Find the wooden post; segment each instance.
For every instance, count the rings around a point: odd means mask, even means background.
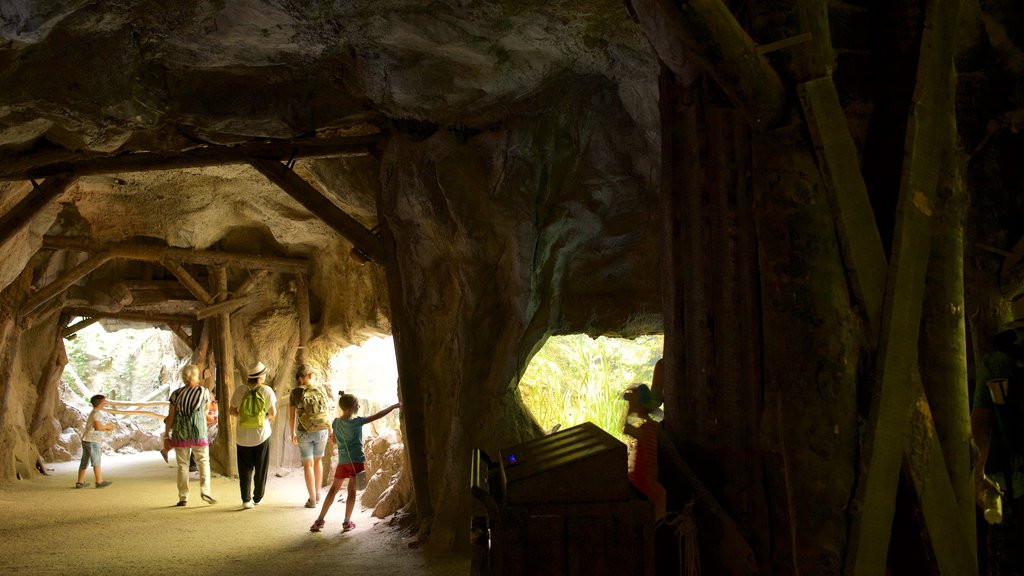
[[[0,317],[0,379],[0,386],[2,386],[2,393],[0,393],[0,431],[4,430],[8,408],[13,392],[13,384],[12,380],[15,369],[15,361],[22,329],[13,317],[6,316]]]
[[[745,116],[754,130],[765,130],[777,123],[782,117],[785,103],[785,91],[780,78],[726,6],[721,0],[685,0],[680,3],[669,0],[631,0],[632,5],[647,38],[662,61],[680,78],[687,76],[689,67],[696,63],[713,78],[733,103]]]
[[[299,348],[296,357],[296,362],[300,364],[305,362],[308,356],[307,351],[307,347],[311,338],[310,311],[310,306],[308,284],[304,274],[298,274],[296,277],[296,303],[298,320],[299,336]]]
[[[192,332],[194,339],[198,333],[197,345],[194,349],[192,359],[192,363],[202,368],[206,366],[207,362],[207,356],[210,340],[210,321],[197,321],[193,326]]]
[[[914,396],[912,387],[907,384],[916,371],[918,356],[917,344],[930,242],[933,198],[938,181],[940,161],[949,145],[946,114],[952,114],[951,89],[954,48],[946,39],[955,34],[959,4],[956,0],[930,0],[926,6],[915,88],[905,142],[905,158],[896,215],[896,227],[889,267],[879,343],[877,370],[879,388],[867,423],[863,454],[864,470],[857,487],[847,564],[849,574],[866,575],[884,573],[889,546],[899,467],[905,447]],[[960,574],[977,570],[975,560],[957,550],[970,550],[971,546],[941,527],[928,524],[928,529],[940,569],[943,573]],[[934,502],[921,502],[926,508]]]
[[[33,188],[13,207],[7,212],[0,216],[0,246],[4,245],[13,237],[26,228],[41,211],[58,197],[78,179],[74,175],[62,174],[49,177],[40,185]]]
[[[237,475],[236,432],[230,417],[230,402],[234,389],[234,349],[229,313],[223,312],[213,317],[215,334],[213,341],[217,358],[216,396],[219,406],[219,420],[217,444],[217,453],[221,456],[220,461],[224,467],[223,474],[233,477]],[[210,270],[214,283],[215,291],[222,300],[226,298],[228,291],[227,269],[218,265]]]
[[[308,261],[302,259],[210,250],[202,250],[126,242],[121,243],[98,241],[87,237],[73,236],[43,236],[43,247],[50,249],[63,249],[84,252],[109,252],[114,258],[147,262],[157,262],[170,261],[176,263],[187,263],[211,266],[228,266],[251,269],[294,273],[308,270]]]

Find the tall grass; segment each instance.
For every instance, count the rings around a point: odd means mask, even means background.
[[[601,337],[593,339],[583,334],[551,337],[532,360],[521,380],[518,392],[522,400],[542,427],[547,431],[559,424],[563,428],[590,421],[623,441],[622,427],[626,405],[621,396],[626,387],[634,383],[650,383],[655,362],[662,356],[663,339],[661,335],[642,336],[633,340]]]

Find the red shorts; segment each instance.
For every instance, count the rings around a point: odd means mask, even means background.
[[[363,471],[365,468],[364,463],[350,463],[337,466],[335,473],[335,479],[353,478],[359,472]]]

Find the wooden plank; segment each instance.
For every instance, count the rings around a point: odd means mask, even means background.
[[[68,307],[63,310],[70,314],[86,318],[108,318],[128,321],[145,322],[156,324],[166,324],[170,323],[179,324],[187,324],[195,321],[192,316],[160,313],[146,311],[126,309],[116,312],[103,311],[85,307]]]
[[[872,334],[876,335],[881,323],[882,300],[885,293],[886,269],[886,257],[865,183],[860,170],[858,152],[852,137],[834,85],[830,77],[823,77],[798,85],[797,90],[818,159],[818,164],[829,193],[845,265],[855,299],[865,311]]]
[[[949,88],[953,73],[953,45],[946,40],[956,31],[957,0],[930,0],[926,8],[915,90],[909,116],[892,254],[883,309],[876,374],[880,383],[867,423],[862,461],[865,467],[858,483],[854,504],[854,517],[847,557],[847,574],[870,575],[884,573],[890,540],[900,461],[904,454],[914,394],[908,383],[916,371],[918,337],[925,275],[930,247],[931,198],[937,186],[942,155],[949,139],[941,116],[950,110]],[[956,574],[957,550],[971,550],[968,542],[940,539],[952,536],[941,527],[928,524],[928,528],[942,573]],[[945,504],[955,511],[955,498]]]
[[[353,244],[354,248],[373,261],[380,262],[382,252],[379,240],[359,222],[346,213],[293,171],[279,161],[270,160],[252,159],[250,164],[289,195]]]
[[[912,375],[911,384],[915,401],[910,423],[914,438],[924,441],[908,443],[905,453],[905,460],[912,486],[920,502],[929,541],[941,574],[949,575],[977,574],[977,562],[974,542],[974,530],[968,530],[960,510],[956,505],[958,499],[950,480],[942,448],[939,441],[929,404],[924,392],[920,376],[916,372]],[[969,503],[971,512],[975,512],[972,498]]]
[[[214,303],[214,299],[198,281],[179,263],[173,260],[167,259],[160,262],[166,268],[204,305],[209,306]]]
[[[71,286],[113,258],[110,253],[103,252],[93,255],[70,270],[50,284],[33,294],[24,304],[20,312],[20,317],[24,318],[47,302],[64,292]]]
[[[255,297],[250,295],[221,301],[201,309],[196,314],[197,319],[204,319],[221,314],[230,314],[242,307],[253,301]]]
[[[189,348],[194,350],[195,346],[192,337],[187,334],[184,330],[180,324],[168,324],[167,326],[169,330],[185,343]]]
[[[86,318],[70,326],[69,326],[62,331],[62,338],[68,338],[83,329],[99,321],[97,318]]]
[[[302,138],[286,140],[265,140],[234,145],[218,145],[208,144],[190,149],[161,152],[130,152],[110,154],[86,154],[68,151],[30,153],[6,160],[0,168],[0,180],[23,180],[49,177],[60,174],[89,175],[178,169],[246,163],[251,157],[277,161],[306,158],[368,155],[384,138],[379,134],[374,135],[330,138]]]
[[[237,475],[236,427],[230,424],[230,402],[234,389],[234,374],[235,366],[233,336],[231,330],[231,322],[229,313],[223,312],[213,317],[213,333],[211,337],[215,350],[217,360],[216,381],[216,388],[215,392],[218,403],[219,420],[223,425],[219,427],[219,432],[216,440],[217,452],[221,457],[221,463],[224,467],[223,474],[231,476]],[[227,269],[221,265],[210,269],[215,290],[221,302],[225,301],[228,291]]]
[[[695,60],[717,82],[733,104],[744,114],[753,129],[762,131],[782,120],[785,105],[785,90],[779,77],[763,55],[759,54],[756,45],[726,6],[721,0],[685,0],[680,3],[672,0],[630,0],[642,29],[661,60],[680,78],[689,74],[688,63]]]
[[[33,187],[17,204],[0,217],[0,246],[4,245],[13,237],[26,228],[35,217],[77,180],[74,176],[63,174],[47,178],[41,185]]]
[[[279,272],[300,272],[308,270],[308,261],[303,259],[208,250],[202,250],[133,243],[115,243],[99,241],[79,236],[44,236],[42,247],[53,249],[63,249],[87,252],[109,252],[114,258],[140,261],[159,262],[166,260],[184,263],[227,266],[252,269],[262,269]]]
[[[307,357],[306,350],[308,344],[311,338],[310,313],[310,305],[308,283],[304,275],[300,274],[297,278],[296,305],[298,318],[298,324],[300,340],[296,361],[298,363],[304,363]]]
[[[235,297],[245,296],[269,275],[269,270],[257,270],[249,276],[242,284],[238,286],[234,292]]]

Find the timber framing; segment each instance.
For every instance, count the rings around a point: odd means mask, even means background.
[[[146,322],[157,324],[192,324],[196,319],[192,316],[160,313],[135,310],[124,310],[117,312],[104,311],[86,307],[68,307],[63,310],[70,315],[92,319],[103,318],[118,319],[127,321]]]
[[[297,273],[308,271],[308,260],[302,259],[208,250],[201,250],[134,243],[110,243],[79,236],[44,236],[42,248],[72,250],[86,252],[104,252],[109,254],[111,258],[154,262],[171,261],[207,265],[215,265],[251,269],[261,269],[274,272]]]
[[[258,171],[353,244],[356,250],[375,262],[380,263],[383,251],[379,239],[375,236],[360,223],[328,199],[318,190],[285,165],[278,161],[262,159],[253,159],[249,163]]]
[[[6,159],[0,169],[0,181],[24,180],[54,176],[60,174],[81,176],[189,168],[245,163],[253,158],[275,161],[286,161],[301,158],[314,158],[369,154],[382,141],[383,135],[378,134],[365,136],[325,138],[305,138],[286,140],[268,140],[235,145],[205,145],[187,150],[162,152],[135,152],[115,154],[94,154],[86,155],[63,150],[31,153]]]
[[[307,273],[309,268],[308,260],[207,250],[199,250],[133,243],[110,243],[97,241],[84,237],[58,236],[45,236],[42,247],[50,249],[64,249],[93,253],[90,257],[32,295],[25,303],[20,313],[21,318],[25,318],[64,292],[77,282],[111,260],[120,259],[162,263],[204,306],[212,306],[216,300],[182,266],[183,262],[217,266],[230,266],[258,270],[252,278],[263,278],[268,271],[275,271],[285,273]],[[189,316],[186,320],[177,319],[178,324],[191,323],[197,319]]]
[[[25,228],[37,214],[58,197],[69,187],[74,184],[77,178],[67,174],[63,174],[49,177],[40,185],[36,185],[13,207],[7,212],[0,216],[0,247],[14,236]]]

